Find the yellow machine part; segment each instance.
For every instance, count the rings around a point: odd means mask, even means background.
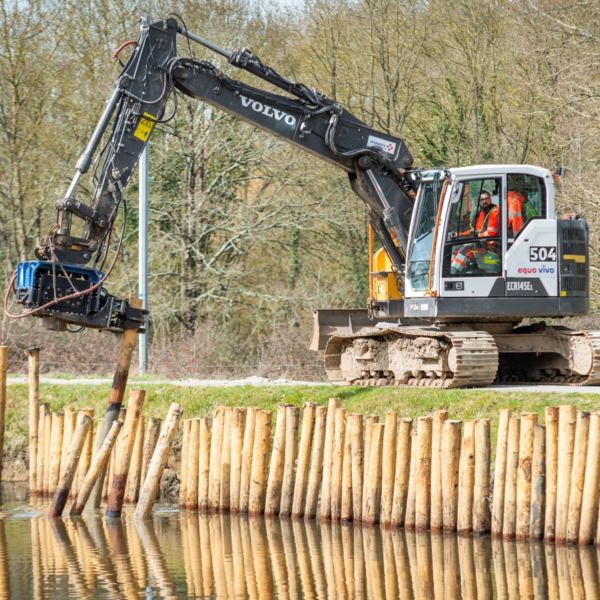
[[[391,262],[383,247],[371,254],[372,258],[370,273],[371,283],[370,287],[372,300],[379,301],[399,300],[402,299],[402,295],[398,288],[395,274],[392,268]]]

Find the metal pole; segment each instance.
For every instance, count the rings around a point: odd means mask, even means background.
[[[140,157],[139,166],[139,231],[138,260],[139,288],[139,295],[142,301],[144,310],[148,308],[148,286],[147,282],[148,260],[148,188],[148,147],[146,146]],[[147,347],[147,333],[141,333],[139,336],[139,370],[140,374],[145,374],[147,369],[148,350]],[[146,321],[146,330],[149,324]]]

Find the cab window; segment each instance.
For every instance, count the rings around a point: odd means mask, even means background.
[[[507,179],[507,212],[506,216],[507,240],[509,246],[513,243],[528,222],[536,218],[546,218],[546,191],[543,179],[532,175],[522,174],[508,174]]]
[[[408,263],[408,278],[414,291],[423,291],[427,289],[428,278],[434,229],[437,210],[436,192],[437,188],[433,182],[424,182],[421,187],[418,208],[418,213],[415,230],[414,239],[412,243]]]
[[[501,274],[502,268],[501,188],[501,180],[493,178],[464,181],[458,195],[451,205],[446,232],[443,271],[443,276],[491,276]]]

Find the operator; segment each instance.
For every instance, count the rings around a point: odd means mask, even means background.
[[[451,261],[451,275],[461,274],[467,271],[481,270],[487,272],[493,273],[497,271],[498,259],[497,243],[491,240],[484,243],[477,242],[466,244],[455,251]],[[500,208],[493,204],[491,194],[484,190],[480,194],[479,203],[480,207],[476,216],[474,229],[470,231],[473,237],[484,238],[498,237],[500,230]],[[483,268],[479,266],[478,257],[483,263]]]
[[[480,208],[477,214],[475,224],[475,230],[474,232],[476,237],[494,237],[498,236],[500,229],[500,212],[499,207],[493,204],[491,194],[485,190],[480,193]]]

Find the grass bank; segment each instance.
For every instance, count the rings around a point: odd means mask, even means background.
[[[542,393],[533,391],[506,392],[495,390],[431,390],[420,388],[395,388],[320,386],[282,386],[186,387],[138,382],[136,386],[147,390],[144,412],[146,416],[164,417],[171,402],[177,402],[183,406],[185,418],[210,414],[215,405],[240,406],[255,406],[265,409],[273,409],[280,402],[301,406],[306,401],[324,405],[331,396],[340,396],[347,411],[382,415],[391,409],[401,416],[412,417],[424,415],[438,408],[447,408],[451,419],[491,418],[494,433],[498,411],[505,407],[517,412],[532,411],[542,415],[545,406],[573,404],[582,409],[597,410],[600,406],[598,395],[590,393]],[[40,389],[41,401],[49,403],[52,410],[56,411],[69,404],[77,408],[88,406],[95,408],[98,419],[103,413],[110,389],[109,385],[42,385]],[[20,384],[9,385],[6,424],[6,443],[13,447],[25,447],[27,435],[27,386]]]

